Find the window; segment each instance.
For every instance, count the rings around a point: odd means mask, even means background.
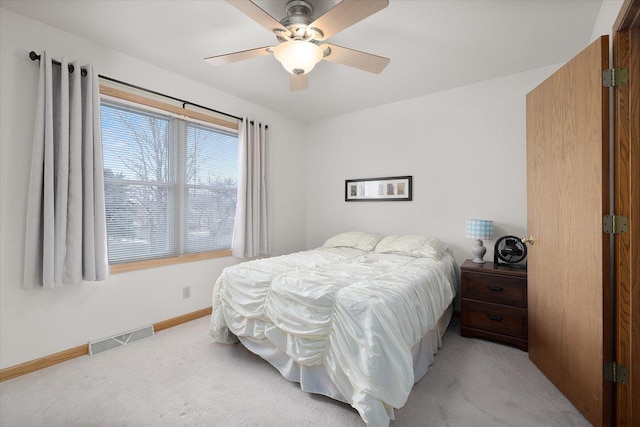
[[[145,106],[102,97],[101,115],[109,263],[115,264],[225,250],[231,247],[236,201],[238,150],[237,131]]]

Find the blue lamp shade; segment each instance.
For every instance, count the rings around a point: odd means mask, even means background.
[[[486,248],[483,245],[482,239],[492,239],[493,235],[493,221],[476,219],[468,219],[466,222],[466,237],[476,239],[476,243],[472,250],[473,256],[474,254],[473,262],[480,264],[485,262],[483,258],[486,252]]]
[[[493,221],[488,220],[472,219],[468,219],[466,222],[466,238],[485,239],[492,239],[493,235]]]

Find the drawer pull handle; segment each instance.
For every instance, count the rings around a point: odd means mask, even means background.
[[[504,319],[500,316],[492,315],[487,315],[487,317],[491,320],[496,321],[500,321]]]
[[[503,288],[502,287],[492,286],[487,286],[488,289],[492,291],[495,291],[499,292],[503,290]]]

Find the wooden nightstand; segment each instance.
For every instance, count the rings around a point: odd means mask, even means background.
[[[515,346],[524,351],[528,351],[527,277],[527,270],[501,265],[496,267],[492,262],[477,264],[468,259],[461,267],[461,335],[467,337],[475,337],[486,338],[503,343]]]

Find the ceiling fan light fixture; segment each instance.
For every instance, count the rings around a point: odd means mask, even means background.
[[[299,75],[309,73],[324,56],[321,48],[315,44],[307,41],[295,40],[285,42],[281,43],[273,49],[274,56],[283,66],[289,73]]]

